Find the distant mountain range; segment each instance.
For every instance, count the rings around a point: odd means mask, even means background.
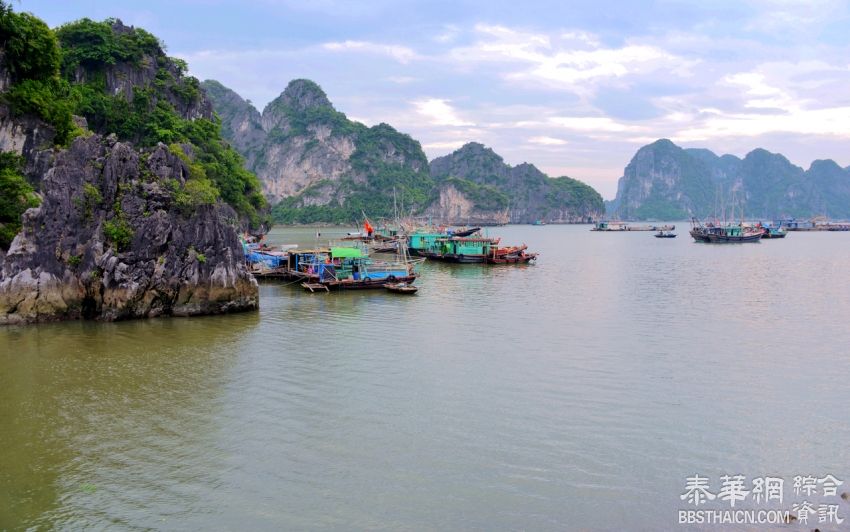
[[[832,218],[850,218],[850,168],[843,168],[831,160],[817,160],[806,170],[792,164],[784,156],[756,148],[741,159],[732,155],[719,156],[706,149],[683,149],[667,139],[661,139],[640,149],[631,160],[619,181],[616,199],[606,204],[608,216],[641,220],[647,219],[666,220],[712,216],[725,208],[728,213],[734,209],[738,217],[742,207],[745,216],[755,218],[809,217],[822,215]]]
[[[568,177],[550,178],[527,162],[512,168],[491,150],[478,143],[470,143],[450,155],[438,158],[429,164],[419,142],[385,124],[370,127],[350,120],[342,113],[335,110],[322,89],[311,80],[293,80],[278,98],[269,103],[261,113],[235,92],[212,80],[205,81],[202,85],[222,121],[222,133],[246,159],[246,166],[260,178],[266,196],[273,205],[273,216],[280,223],[304,223],[315,222],[348,223],[361,218],[363,213],[375,218],[393,215],[395,206],[407,213],[430,216],[433,220],[448,223],[525,223],[540,219],[552,222],[578,222],[601,216],[605,209],[600,195],[589,186]]]

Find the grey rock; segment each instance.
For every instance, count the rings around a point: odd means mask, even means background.
[[[227,204],[203,205],[188,213],[180,212],[168,191],[168,180],[182,181],[189,173],[182,160],[161,144],[149,153],[142,153],[112,137],[93,136],[77,138],[68,150],[59,153],[41,181],[42,205],[23,214],[23,228],[13,241],[3,261],[0,276],[0,323],[7,324],[85,318],[112,320],[170,315],[183,316],[256,309],[258,305],[257,283],[245,268],[235,222],[237,215]],[[133,230],[129,244],[122,250],[103,231],[121,219]]]

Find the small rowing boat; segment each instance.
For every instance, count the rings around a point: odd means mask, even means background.
[[[411,295],[416,293],[418,291],[418,287],[415,286],[406,282],[400,283],[388,283],[383,286],[389,291],[396,293]]]

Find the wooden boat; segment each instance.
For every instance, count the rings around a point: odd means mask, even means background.
[[[476,233],[481,230],[481,227],[474,227],[474,228],[457,231],[453,231],[452,235],[456,237],[467,237]]]
[[[514,264],[527,263],[536,259],[538,255],[537,253],[526,253],[527,246],[524,244],[520,246],[504,247],[497,247],[493,249],[492,254],[487,257],[486,262],[489,264]]]
[[[456,263],[485,263],[487,258],[498,244],[500,240],[483,237],[453,237],[436,238],[433,244],[422,253],[426,257],[431,260]]]
[[[674,238],[677,236],[676,234],[671,232],[660,231],[654,235],[657,238]]]
[[[787,231],[786,231],[780,227],[779,228],[769,227],[764,227],[763,232],[762,239],[779,239],[787,237]]]
[[[537,253],[525,253],[524,251],[515,255],[507,255],[495,257],[487,257],[487,264],[519,264],[528,263],[536,259],[538,255]]]
[[[418,291],[418,287],[406,282],[402,282],[398,283],[388,283],[383,286],[389,291],[396,293],[411,295],[416,293]]]
[[[721,226],[710,224],[704,225],[698,221],[694,220],[692,229],[689,232],[696,242],[713,243],[748,243],[759,242],[764,233],[761,228],[748,227],[741,224],[730,224]]]
[[[416,268],[425,259],[409,260],[405,258],[390,261],[374,260],[367,256],[359,248],[331,247],[321,263],[322,256],[314,256],[312,262],[306,264],[306,282],[310,284],[321,284],[331,290],[336,289],[368,289],[383,288],[386,284],[405,283],[413,283],[417,277]]]

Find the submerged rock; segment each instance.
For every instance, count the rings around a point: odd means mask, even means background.
[[[174,199],[190,175],[186,162],[161,144],[145,154],[111,136],[94,135],[76,139],[68,150],[59,152],[40,182],[41,205],[24,213],[22,231],[17,235],[6,254],[0,274],[0,324],[36,322],[83,318],[113,320],[167,315],[186,316],[256,309],[258,305],[258,285],[245,267],[237,231],[237,214],[226,203],[187,205]]]

